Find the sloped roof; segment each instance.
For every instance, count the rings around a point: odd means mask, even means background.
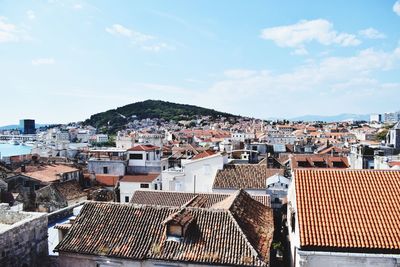
[[[179,207],[187,203],[197,196],[203,198],[206,200],[203,204],[202,207],[206,208],[210,207],[216,203],[221,201],[230,196],[230,194],[208,193],[191,193],[183,192],[161,191],[137,190],[133,195],[130,202],[136,204],[155,205]],[[269,195],[251,195],[251,197],[266,206],[270,207],[270,199]],[[193,206],[192,204],[188,206]]]
[[[45,165],[33,166],[29,165],[25,167],[25,172],[22,172],[20,167],[16,172],[22,173],[21,174],[35,179],[45,183],[54,182],[59,180],[60,179],[60,175],[66,173],[79,171],[79,170],[73,167],[68,166],[60,164],[48,164],[50,165]]]
[[[126,175],[119,181],[123,182],[143,182],[150,183],[154,181],[160,174],[161,173],[148,173],[146,174],[142,174]]]
[[[300,232],[300,243],[301,249],[340,251],[351,252],[351,251],[364,252],[400,253],[400,171],[367,170],[297,169],[294,174],[296,194],[296,201]]]
[[[127,150],[128,151],[148,151],[160,149],[161,148],[156,146],[150,145],[138,145],[136,146],[135,146]]]
[[[233,164],[231,165],[225,165],[223,170],[218,170],[216,176],[214,180],[213,188],[218,189],[266,189],[266,179],[276,174],[284,175],[284,169],[270,169],[267,165],[261,164]]]
[[[290,159],[291,163],[291,169],[293,170],[297,168],[349,168],[348,158],[344,156],[317,155],[316,154],[312,155],[302,154],[297,155],[292,155]]]
[[[66,200],[70,200],[86,196],[87,194],[82,189],[77,180],[71,180],[67,181],[58,183],[54,183],[48,186],[52,186],[57,189]]]
[[[180,242],[167,240],[166,231],[166,225],[162,223],[172,214],[178,212],[181,208],[113,203],[94,202],[86,203],[64,239],[57,245],[56,250],[69,253],[73,253],[122,258],[127,258],[133,260],[144,260],[148,259],[206,264],[240,266],[269,266],[269,251],[273,234],[273,217],[271,209],[254,200],[244,191],[240,191],[236,195],[228,209],[206,209],[190,207],[185,207],[185,212],[190,214],[193,222]]]

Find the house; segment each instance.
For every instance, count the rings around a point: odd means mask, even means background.
[[[160,173],[149,173],[145,174],[141,174],[127,175],[123,176],[119,182],[120,188],[120,201],[128,203],[130,199],[136,190],[161,190]]]
[[[46,266],[48,253],[48,245],[47,230],[48,224],[47,215],[43,213],[31,212],[20,212],[0,209],[0,266],[20,267],[21,266]]]
[[[274,229],[272,210],[251,198],[245,191],[241,190],[208,208],[202,207],[202,202],[191,201],[180,207],[91,202],[85,204],[63,240],[57,245],[55,250],[59,253],[59,267],[71,266],[198,266],[269,266],[269,255]]]
[[[312,155],[305,154],[301,155],[290,155],[290,166],[292,170],[299,168],[349,168],[350,166],[349,162],[347,157],[341,156],[319,155]]]
[[[394,147],[395,149],[400,150],[400,121],[399,121],[389,130],[386,138],[387,140],[386,139],[387,144],[388,144]]]
[[[31,165],[27,166],[23,165],[12,175],[3,180],[8,184],[8,191],[16,193],[22,193],[33,194],[34,191],[49,184],[54,183],[71,180],[79,180],[82,172],[78,169],[70,166],[59,164],[43,164],[39,165]]]
[[[398,266],[400,259],[400,206],[400,171],[323,169],[296,169],[288,194],[288,212],[287,216],[292,266],[352,266],[359,267],[370,266],[393,267]]]
[[[217,171],[222,169],[226,158],[220,153],[210,155],[206,155],[201,153],[194,156],[195,159],[181,160],[181,167],[175,167],[162,171],[162,190],[186,192],[212,192],[212,184]]]
[[[213,185],[211,190],[216,193],[231,193],[237,191],[235,190],[243,189],[247,192],[252,195],[265,195],[267,188],[267,179],[275,174],[284,175],[284,169],[269,169],[266,164],[226,164],[224,168],[218,171],[215,176]]]
[[[189,202],[189,201],[197,199],[198,201],[202,200],[204,208],[210,208],[215,204],[222,201],[230,196],[230,194],[208,193],[200,193],[178,192],[166,191],[144,190],[137,190],[131,198],[130,203],[135,204],[150,205],[171,206],[175,207],[179,207]],[[257,201],[270,208],[270,197],[267,195],[251,195],[252,198]]]
[[[276,174],[266,179],[267,188],[266,193],[270,196],[271,200],[271,207],[275,209],[280,209],[282,206],[283,203],[284,205],[287,201],[287,196],[288,188],[291,182],[289,178],[287,178],[282,175]]]
[[[155,146],[147,144],[143,145],[139,144],[127,150],[128,156],[128,160],[127,173],[142,173],[161,172],[161,152],[160,147]]]

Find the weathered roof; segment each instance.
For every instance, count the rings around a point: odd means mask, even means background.
[[[73,180],[71,180],[67,181],[58,183],[54,183],[48,186],[52,186],[57,189],[66,200],[71,200],[82,197],[87,196],[87,193],[83,191],[81,187],[78,182],[79,181]]]
[[[185,211],[190,213],[193,221],[182,239],[178,242],[167,239],[166,232],[166,225],[162,223],[172,214],[177,212],[181,208],[113,203],[94,202],[86,203],[65,237],[56,248],[56,251],[71,253],[86,254],[111,257],[126,258],[133,260],[145,260],[149,259],[169,261],[238,266],[268,266],[269,260],[269,251],[273,234],[273,217],[271,209],[254,200],[244,191],[240,191],[235,196],[228,209],[220,208],[216,209],[212,208],[207,209],[190,207],[185,207]]]
[[[225,165],[223,170],[218,170],[216,176],[214,180],[213,188],[218,189],[266,189],[266,179],[276,174],[284,175],[284,169],[270,169],[267,165],[261,164],[262,165],[254,164],[233,164],[231,165]]]
[[[79,171],[79,170],[73,167],[68,166],[60,164],[51,164],[47,165],[31,166],[26,166],[25,168],[25,172],[22,172],[20,167],[17,171],[23,175],[30,177],[45,183],[54,182],[60,179],[60,175],[67,173]]]
[[[138,183],[143,182],[150,183],[154,181],[160,174],[161,173],[149,173],[145,174],[124,175],[120,182],[136,182]]]
[[[400,253],[400,171],[366,170],[312,169],[297,169],[294,174],[296,194],[296,201],[300,232],[300,243],[301,249],[371,252],[378,251],[384,253]]]
[[[150,205],[156,205],[178,207],[184,205],[190,201],[197,196],[206,200],[202,203],[201,207],[208,208],[230,196],[230,194],[208,193],[191,193],[183,192],[161,191],[137,190],[133,195],[131,199],[130,203]],[[251,197],[266,206],[270,206],[270,195],[252,195]],[[196,206],[191,204],[188,206]]]

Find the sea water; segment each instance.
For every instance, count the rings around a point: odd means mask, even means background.
[[[30,154],[32,147],[22,145],[4,144],[0,144],[0,158],[3,157],[13,156],[18,155]]]

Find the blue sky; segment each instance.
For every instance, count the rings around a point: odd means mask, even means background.
[[[364,114],[400,110],[400,3],[393,0],[347,1],[164,1],[28,1],[0,0],[0,74],[1,108],[0,125],[16,123],[20,118],[29,117],[43,123],[65,122],[82,120],[95,113],[145,99],[158,99],[213,108],[218,110],[261,118],[276,117],[294,117],[307,114],[332,115],[342,113]]]

